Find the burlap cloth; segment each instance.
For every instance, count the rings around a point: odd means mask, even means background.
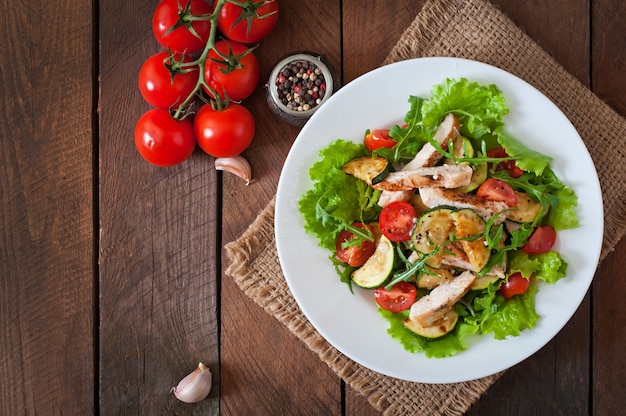
[[[626,120],[615,112],[566,71],[507,17],[490,3],[480,0],[433,0],[428,1],[385,60],[385,64],[416,57],[435,56],[449,56],[467,58],[494,65],[518,76],[537,88],[554,102],[571,121],[585,142],[595,164],[603,191],[605,218],[605,233],[601,256],[601,260],[611,251],[623,235],[626,227],[625,179],[621,173],[626,169]],[[226,273],[233,277],[244,293],[286,326],[338,374],[347,383],[358,392],[364,395],[372,406],[385,414],[404,414],[453,415],[463,414],[497,379],[501,374],[463,383],[436,385],[406,382],[378,374],[346,358],[321,337],[300,311],[287,286],[280,267],[274,240],[274,200],[272,200],[246,232],[239,239],[224,246],[230,263]]]

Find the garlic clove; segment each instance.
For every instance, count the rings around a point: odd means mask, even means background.
[[[195,370],[183,378],[176,387],[173,387],[170,392],[173,392],[176,398],[181,401],[187,403],[196,403],[206,398],[210,392],[212,384],[212,375],[209,368],[200,362]]]
[[[251,174],[251,169],[250,165],[247,160],[240,155],[232,157],[226,158],[217,158],[215,161],[215,169],[229,172],[234,174],[240,177],[246,181],[246,185],[249,185],[252,177]]]

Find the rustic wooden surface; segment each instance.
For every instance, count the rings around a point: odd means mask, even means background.
[[[168,170],[151,167],[138,156],[131,138],[135,121],[147,108],[137,89],[137,73],[144,59],[159,50],[149,25],[156,1],[49,2],[36,0],[28,4],[2,1],[0,100],[0,415],[55,415],[120,414],[237,415],[376,415],[376,411],[337,377],[291,333],[247,298],[223,272],[226,265],[221,246],[239,237],[275,193],[280,168],[299,129],[279,122],[266,106],[261,85],[247,103],[258,123],[256,140],[245,154],[254,168],[255,182],[247,187],[235,177],[214,172],[211,158],[197,151],[188,162]],[[601,415],[618,414],[626,400],[621,376],[626,372],[626,319],[620,308],[626,296],[626,277],[621,257],[626,251],[624,238],[598,269],[592,288],[570,323],[544,349],[510,370],[468,411],[468,415],[534,414]],[[305,49],[324,53],[346,82],[378,66],[424,3],[416,0],[329,0],[309,2],[283,0],[279,25],[257,51],[264,79],[275,62],[288,52]],[[622,114],[626,116],[626,4],[621,0],[564,0],[542,1],[493,0],[497,5],[576,77]],[[196,406],[176,402],[168,390],[201,360],[213,370],[214,382],[211,397]]]

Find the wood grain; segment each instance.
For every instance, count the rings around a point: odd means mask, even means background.
[[[261,415],[294,414],[313,415],[342,415],[340,379],[299,340],[272,317],[248,299],[226,274],[222,282],[221,311],[221,338],[222,384],[221,415]],[[299,130],[283,122],[269,110],[265,100],[264,92],[261,85],[252,97],[245,101],[257,119],[257,130],[252,146],[243,153],[252,165],[254,182],[247,187],[240,179],[230,175],[223,175],[223,195],[222,224],[223,244],[238,238],[274,195],[281,167],[289,149]],[[281,2],[279,23],[270,36],[263,40],[255,52],[260,61],[263,82],[268,79],[271,69],[282,57],[291,52],[306,50],[324,55],[334,67],[341,65],[339,1],[332,0],[321,7],[313,2]]]
[[[198,151],[182,165],[168,169],[154,167],[142,160],[134,146],[133,131],[136,120],[150,107],[142,100],[137,87],[137,73],[145,59],[159,50],[151,31],[150,21],[155,6],[153,2],[101,3],[100,18],[101,57],[100,160],[100,251],[99,255],[100,335],[100,414],[216,414],[219,404],[220,385],[217,275],[219,271],[218,252],[218,188],[217,177],[209,157]],[[195,406],[189,407],[175,399],[169,390],[202,361],[214,373],[214,387],[209,398]]]
[[[0,49],[4,58],[0,70],[0,260],[0,414],[87,414],[94,411],[93,318],[93,257],[92,162],[93,115],[92,110],[92,3],[87,1],[77,5],[42,3],[17,8],[3,1],[3,16],[0,28]]]
[[[274,196],[282,165],[300,129],[282,122],[265,104],[264,84],[274,63],[291,51],[309,50],[325,55],[346,83],[378,66],[423,5],[425,0],[326,0],[322,2],[282,1],[278,27],[254,52],[261,64],[262,82],[245,104],[257,119],[257,135],[244,155],[252,165],[254,182],[248,186],[236,176],[215,172],[212,158],[197,150],[185,164],[169,169],[155,168],[140,158],[133,144],[133,128],[140,115],[149,109],[137,90],[137,74],[145,58],[160,50],[150,28],[155,1],[47,2],[35,0],[27,4],[3,1],[0,31],[0,141],[0,414],[248,415],[379,415],[370,404],[350,388],[286,328],[250,300],[223,271],[228,266],[222,245],[239,237]],[[626,369],[626,320],[618,307],[626,296],[623,261],[626,243],[624,238],[597,270],[592,287],[576,314],[555,339],[529,359],[509,370],[466,414],[470,415],[533,414],[619,414],[626,399],[621,379]],[[572,0],[538,1],[492,0],[574,76],[622,114],[626,115],[625,3],[621,0]],[[213,389],[208,399],[196,405],[181,404],[169,390],[200,361],[213,370]]]

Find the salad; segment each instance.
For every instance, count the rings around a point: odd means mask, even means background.
[[[539,318],[533,305],[540,281],[551,284],[566,276],[567,262],[553,249],[559,230],[577,227],[577,197],[571,188],[561,182],[550,167],[551,158],[528,148],[506,133],[504,118],[509,111],[503,93],[494,85],[483,85],[462,79],[447,79],[432,88],[430,98],[409,96],[410,107],[402,124],[389,127],[366,126],[362,144],[338,138],[320,152],[320,158],[308,171],[314,186],[299,199],[298,207],[304,219],[306,231],[316,236],[320,246],[328,250],[339,279],[354,293],[353,284],[369,290],[381,316],[389,321],[388,333],[410,352],[422,352],[429,357],[451,356],[468,348],[467,336],[475,334],[503,339],[535,326]]]

